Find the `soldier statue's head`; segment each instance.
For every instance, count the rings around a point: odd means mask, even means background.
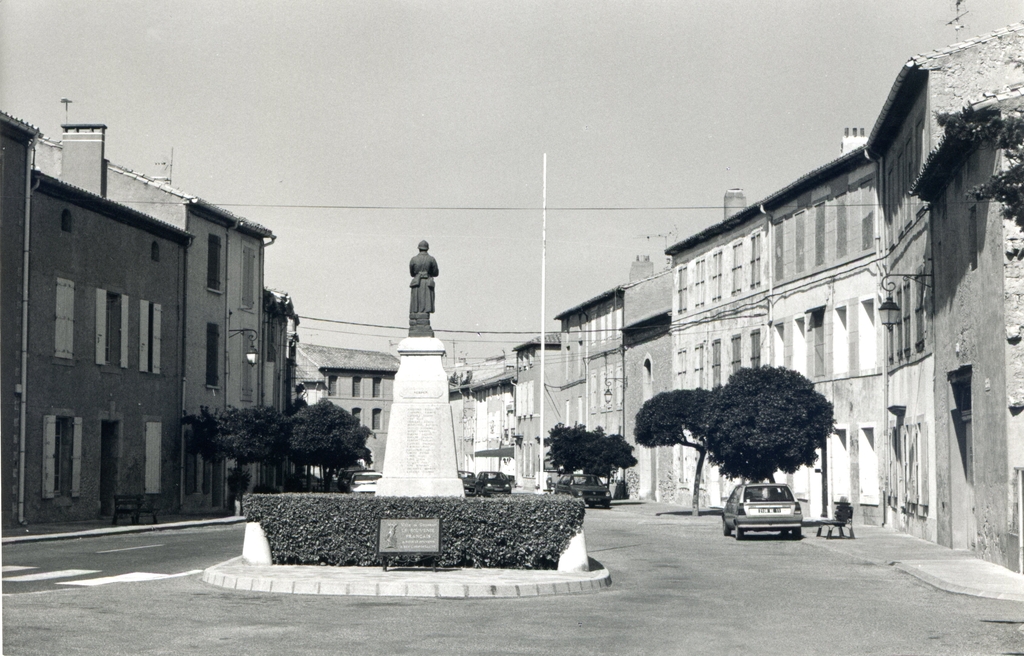
[[[429,243],[425,240],[423,240],[419,243],[418,247],[419,251],[428,251],[429,247]]]

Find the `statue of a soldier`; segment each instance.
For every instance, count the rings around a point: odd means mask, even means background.
[[[410,306],[410,322],[409,337],[434,337],[430,324],[430,313],[435,312],[434,295],[434,279],[439,273],[438,266],[435,258],[428,253],[429,245],[425,240],[419,243],[419,253],[410,260],[411,289]]]

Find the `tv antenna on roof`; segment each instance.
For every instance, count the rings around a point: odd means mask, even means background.
[[[65,108],[65,124],[69,124],[68,113],[68,105],[74,102],[70,99],[65,97],[60,99],[60,102],[64,104]]]
[[[165,176],[156,176],[155,180],[165,181],[169,184],[171,184],[173,171],[173,148],[172,146],[169,160],[155,163],[158,166],[163,166],[166,174]]]
[[[967,0],[955,0],[955,17],[945,25],[952,25],[956,33],[968,26],[964,24],[960,23],[960,19],[968,14],[968,10],[961,13],[961,7]]]

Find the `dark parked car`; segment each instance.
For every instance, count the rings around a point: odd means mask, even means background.
[[[560,476],[554,487],[554,494],[568,494],[581,499],[590,507],[600,505],[606,508],[610,508],[611,500],[611,494],[608,490],[608,486],[601,483],[597,476],[588,474],[573,474]]]
[[[477,473],[475,484],[475,495],[488,496],[492,494],[510,494],[512,486],[512,479],[504,473],[491,471]]]
[[[734,531],[737,540],[742,539],[747,531],[780,531],[783,536],[787,534],[799,540],[802,534],[802,511],[789,486],[784,484],[742,484],[735,488],[726,504],[723,514],[723,534],[729,536]]]
[[[459,470],[458,474],[463,483],[464,493],[467,496],[471,496],[475,494],[476,476],[473,472]]]

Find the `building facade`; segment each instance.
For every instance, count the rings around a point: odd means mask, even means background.
[[[297,383],[303,387],[305,401],[311,405],[325,398],[348,412],[373,433],[366,445],[372,453],[371,466],[379,471],[383,465],[387,444],[387,433],[391,407],[394,399],[394,379],[400,364],[398,358],[388,353],[298,343],[296,347]]]
[[[546,474],[536,475],[541,466],[540,459],[541,435],[547,441],[551,428],[563,421],[563,412],[556,392],[564,385],[564,367],[562,361],[561,336],[556,333],[546,335],[544,344],[545,356],[543,378],[541,370],[541,351],[540,338],[513,347],[516,359],[515,399],[515,414],[516,426],[514,436],[517,486],[528,489],[546,486]],[[543,426],[541,426],[541,407],[543,403]]]

